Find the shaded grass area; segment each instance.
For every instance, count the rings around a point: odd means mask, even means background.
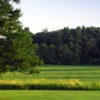
[[[2,90],[4,91],[0,91],[0,100],[57,100],[55,99],[60,100],[100,100],[100,92],[98,91],[26,91],[28,90],[22,91],[24,90],[20,91],[19,90],[15,91],[15,90],[13,91],[9,90],[11,91],[7,90],[9,91],[5,90],[7,91]]]

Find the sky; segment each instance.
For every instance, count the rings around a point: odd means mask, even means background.
[[[23,24],[23,27],[29,27],[31,32],[35,33],[40,32],[44,29],[47,28],[49,32],[50,31],[61,29],[65,27],[74,28],[76,28],[78,26],[83,26],[83,25],[87,27],[88,25],[89,27],[92,26],[99,27],[100,25],[100,0],[21,0],[20,5],[21,11],[23,15],[20,19],[20,20]]]

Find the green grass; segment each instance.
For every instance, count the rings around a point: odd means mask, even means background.
[[[100,66],[66,66],[60,65],[62,66],[58,65],[44,65],[46,66],[42,66],[38,69],[41,71],[40,74],[36,75],[38,74],[34,75],[28,75],[22,74],[18,72],[16,72],[14,76],[13,72],[12,75],[10,72],[3,75],[3,79],[9,80],[16,79],[22,79],[20,80],[29,79],[38,79],[42,78],[51,79],[78,79],[86,83],[97,82],[95,83],[100,83]]]
[[[78,79],[87,84],[94,83],[100,83],[100,66],[69,66],[51,65],[47,65],[39,68],[41,70],[40,74],[36,75],[28,75],[22,74],[18,72],[15,73],[15,76],[14,74],[9,72],[3,75],[3,80],[9,81],[14,79],[21,80],[23,82],[33,79],[39,79],[54,80],[58,80],[60,79],[65,80],[74,79]],[[47,91],[49,90],[43,91],[44,90],[40,91],[20,90],[1,90],[0,93],[0,100],[56,100],[54,99],[61,100],[100,100],[100,91],[61,91],[56,90],[52,91]]]
[[[72,89],[70,90],[100,90],[100,66],[68,66],[52,65],[45,65],[47,66],[43,66],[39,67],[40,73],[41,74],[36,74],[32,75],[22,74],[18,72],[15,72],[15,75],[9,72],[3,75],[3,80],[0,81],[0,89],[43,89],[52,89],[61,90],[63,89],[68,90]],[[69,80],[74,79],[71,81]]]
[[[7,91],[0,91],[0,100],[100,100],[100,92],[98,91],[93,92],[95,91],[28,91],[26,90],[22,91],[16,90],[18,91],[13,90],[15,91],[7,90],[9,91],[5,90]]]

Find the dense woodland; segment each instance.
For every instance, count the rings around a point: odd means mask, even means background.
[[[42,58],[45,64],[65,64],[69,65],[69,64],[73,65],[84,64],[100,64],[100,28],[98,27],[89,27],[81,26],[83,27],[78,27],[75,29],[70,29],[67,27],[64,28],[56,31],[48,32],[48,30],[46,29],[39,33],[33,35],[33,42],[35,45],[35,50],[39,56],[41,58]]]

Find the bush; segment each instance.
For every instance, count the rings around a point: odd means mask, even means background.
[[[94,65],[100,65],[100,58],[96,59],[93,59],[89,61],[89,64]]]

